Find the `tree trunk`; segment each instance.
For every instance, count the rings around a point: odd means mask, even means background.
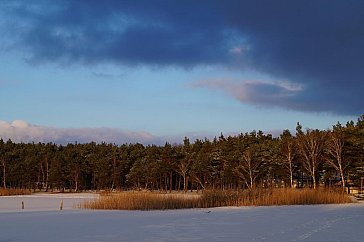
[[[40,162],[41,176],[42,174],[41,184],[40,189],[41,191],[44,186],[45,180],[45,176],[43,167],[43,163],[42,165],[43,162]]]
[[[341,168],[340,171],[341,178],[342,188],[344,192],[345,190],[345,183],[344,174]]]
[[[313,185],[313,189],[316,189],[316,182],[315,171],[313,168],[312,173]]]
[[[75,172],[75,178],[74,176],[75,182],[75,192],[79,191],[78,190],[78,172]]]
[[[48,156],[46,159],[46,180],[45,184],[46,188],[46,193],[48,190],[49,176],[49,171]]]
[[[290,187],[293,188],[293,175],[292,166],[290,163]]]
[[[178,193],[180,191],[181,185],[181,177],[179,174],[178,179],[179,177],[178,182]],[[176,175],[176,177],[177,177],[177,176]]]
[[[3,188],[6,189],[6,165],[4,160],[2,160],[3,172]]]
[[[182,185],[184,185],[184,189],[183,189],[186,194],[187,188],[186,184],[187,182],[187,176],[185,175],[183,175],[184,184]]]
[[[159,190],[162,191],[163,191],[162,178],[162,176],[160,176],[159,179]]]
[[[138,175],[137,180],[137,184],[139,192],[141,190],[140,183],[140,178]]]
[[[112,177],[112,181],[111,190],[113,190],[116,186],[116,158],[114,155],[113,160],[113,166]]]
[[[169,183],[167,174],[165,172],[164,177],[164,189],[167,194],[168,188],[168,183]]]
[[[172,172],[170,172],[170,181],[169,179],[170,183],[170,189],[169,187],[170,190],[170,194],[172,192],[173,180]]]

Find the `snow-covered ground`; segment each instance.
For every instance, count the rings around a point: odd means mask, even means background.
[[[10,196],[6,196],[0,197],[0,213],[5,212],[12,212],[21,211],[25,212],[34,211],[53,211],[60,210],[60,205],[63,200],[63,210],[75,209],[79,203],[82,203],[83,201],[97,198],[100,195],[93,193],[61,193],[57,194],[41,193],[37,193],[33,195]],[[22,201],[24,204],[24,210],[22,210]]]
[[[157,211],[103,211],[79,210],[74,208],[72,202],[77,203],[84,199],[90,199],[95,195],[83,195],[50,197],[44,194],[43,199],[39,196],[0,197],[0,241],[55,241],[87,241],[91,242],[102,241],[280,241],[355,241],[360,242],[364,241],[364,203],[341,205],[288,206],[274,207],[255,207],[200,209]],[[64,199],[64,210],[59,211],[59,199]],[[24,210],[21,210],[19,204],[22,200],[26,201]],[[33,201],[40,204],[34,206]]]

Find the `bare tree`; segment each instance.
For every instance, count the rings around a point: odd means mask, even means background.
[[[326,150],[328,155],[326,157],[326,162],[336,170],[340,175],[342,187],[343,191],[345,188],[345,182],[344,173],[349,164],[348,160],[344,159],[343,155],[343,151],[345,144],[344,139],[344,135],[342,131],[338,129],[328,133],[327,146]]]
[[[318,168],[321,163],[323,159],[324,148],[325,144],[325,139],[326,133],[318,130],[307,130],[306,133],[301,133],[297,134],[297,143],[300,153],[302,157],[302,164],[304,168],[308,173],[311,176],[313,184],[313,188],[316,189],[316,179]]]
[[[288,170],[290,179],[290,186],[292,189],[293,185],[294,161],[297,154],[296,149],[295,141],[293,137],[291,135],[289,131],[290,130],[285,130],[281,136],[281,148],[280,152],[283,157],[283,166]]]
[[[183,178],[184,193],[185,191],[186,193],[187,189],[188,180],[187,176],[190,169],[191,163],[190,159],[186,158],[182,160],[181,161],[177,167],[177,171]]]
[[[254,148],[247,148],[249,149],[245,150],[241,158],[237,167],[235,167],[234,172],[242,179],[243,179],[248,188],[251,190],[255,187],[255,181],[259,174],[259,169],[263,162],[255,158],[255,152]]]

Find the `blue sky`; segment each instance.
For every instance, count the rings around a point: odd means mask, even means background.
[[[364,18],[360,11],[364,6],[360,1],[316,1],[310,4],[303,1],[197,1],[54,1],[35,1],[4,1],[0,3],[0,31],[2,38],[0,45],[0,136],[5,139],[11,138],[16,141],[86,142],[91,140],[121,143],[126,142],[163,143],[165,139],[174,142],[180,140],[185,135],[195,138],[212,137],[221,133],[230,134],[260,130],[277,133],[286,128],[293,130],[298,120],[304,127],[326,129],[338,121],[344,122],[354,119],[361,114],[363,80],[364,33],[362,29]]]

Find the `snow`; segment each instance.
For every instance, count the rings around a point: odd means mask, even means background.
[[[88,241],[92,242],[103,241],[281,241],[364,241],[364,203],[337,205],[321,205],[262,207],[231,207],[223,208],[156,211],[110,211],[80,210],[75,208],[71,203],[77,203],[84,199],[90,199],[96,195],[89,195],[29,196],[0,197],[0,241],[55,241]],[[59,199],[64,199],[64,209],[59,211]],[[24,199],[26,208],[22,211],[19,205]],[[36,205],[32,202],[41,203]]]
[[[56,211],[60,209],[61,200],[63,202],[63,209],[66,210],[75,209],[78,204],[86,200],[96,199],[100,195],[93,193],[63,193],[56,194],[42,193],[38,193],[33,195],[9,196],[0,197],[0,212],[12,212],[21,211],[22,206],[22,202],[24,202],[24,211]]]

